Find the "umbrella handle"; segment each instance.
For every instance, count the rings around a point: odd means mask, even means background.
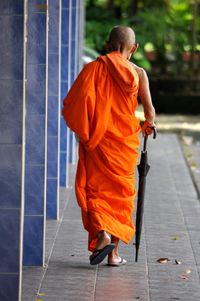
[[[144,140],[143,148],[143,152],[145,152],[147,147],[147,143],[148,135],[145,135]],[[153,131],[153,139],[156,139],[157,133],[156,127],[150,126],[148,127],[151,128]]]

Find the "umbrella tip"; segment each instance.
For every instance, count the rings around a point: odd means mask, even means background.
[[[138,253],[136,252],[135,258],[135,262],[138,262]]]

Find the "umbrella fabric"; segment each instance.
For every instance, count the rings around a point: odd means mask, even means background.
[[[138,166],[139,179],[138,194],[137,206],[136,221],[136,230],[135,245],[136,251],[135,260],[137,263],[138,259],[138,255],[140,243],[140,241],[142,229],[143,216],[144,206],[145,190],[146,184],[146,177],[150,168],[149,164],[148,163],[148,159],[146,147],[147,147],[147,142],[148,136],[145,136],[144,141],[144,145],[141,154],[140,164]],[[155,128],[153,128],[154,134],[153,138],[155,139],[157,134]]]

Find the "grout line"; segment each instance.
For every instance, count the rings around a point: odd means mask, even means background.
[[[16,82],[20,82],[18,83],[23,82],[23,79],[11,79],[5,78],[1,78],[0,80],[3,81],[7,81],[11,82],[9,81]],[[2,15],[1,14],[1,16],[2,16]]]
[[[55,234],[51,249],[50,250],[49,255],[47,259],[46,263],[44,267],[44,272],[41,278],[40,284],[36,294],[36,298],[35,301],[37,301],[38,298],[37,298],[40,292],[43,282],[44,279],[49,265],[50,259],[52,255],[55,244],[57,237],[59,231],[64,217],[65,211],[69,203],[70,197],[71,199],[72,190],[68,190],[69,192],[69,197],[68,197],[64,207],[63,210],[62,215],[59,221],[57,221],[58,225],[58,227]]]
[[[44,217],[44,214],[37,214],[39,215],[35,214],[24,214],[24,217]]]
[[[46,67],[46,63],[38,63],[40,64],[36,63],[28,63],[29,66],[42,66]]]
[[[4,16],[11,17],[23,17],[23,13],[19,14],[21,13],[17,14],[15,14],[9,13],[11,14],[7,13],[1,13],[1,16],[6,17]]]
[[[16,210],[20,211],[22,209],[18,207],[18,208],[13,207],[13,208],[4,207],[0,207],[0,211],[3,210]]]
[[[149,271],[149,265],[148,254],[147,256],[148,252],[147,251],[148,249],[146,237],[146,232],[145,221],[145,217],[144,219],[144,246],[145,244],[144,250],[146,259],[145,264],[146,262],[146,272],[147,282],[148,298],[149,301],[151,300],[150,286]]]
[[[19,273],[16,273],[12,272],[14,273],[10,272],[0,272],[1,277],[3,275],[19,275]]]
[[[187,236],[189,241],[195,264],[197,274],[199,277],[200,279],[200,276],[198,268],[198,263],[195,255],[195,251],[193,247],[192,240],[189,231],[187,222],[185,218],[185,217],[181,204],[181,196],[177,194],[177,203],[179,207],[181,215],[182,215],[183,223],[185,227]],[[177,143],[179,147],[183,157],[184,162],[185,160],[186,167],[188,170],[189,175],[191,176],[188,165],[187,164],[181,148],[180,142],[177,136],[176,135],[177,141]],[[174,175],[171,171],[171,168],[170,170],[171,178],[173,178],[175,181],[174,177]],[[176,180],[175,182],[174,180],[174,184],[175,188],[177,187],[176,184]],[[198,203],[198,198],[197,201]],[[194,188],[195,190],[195,187]]]
[[[93,293],[94,297],[93,301],[95,301],[96,297],[96,288],[97,284],[98,272],[99,267],[98,264],[96,269],[94,282]]]
[[[178,140],[181,151],[182,154],[186,165],[187,165],[188,170],[192,180],[194,187],[196,191],[198,200],[200,201],[200,191],[198,186],[196,182],[196,180],[192,171],[190,167],[189,162],[188,162],[184,153],[183,146],[181,141],[181,137],[179,136],[178,135]]]
[[[46,238],[46,221],[47,201],[47,169],[48,161],[47,163],[48,157],[47,151],[48,145],[48,66],[48,48],[49,24],[49,5],[48,0],[46,0],[46,6],[47,4],[46,13],[46,52],[45,71],[45,77],[46,75],[45,82],[45,130],[44,139],[45,143],[44,148],[44,209],[43,213],[44,217],[43,228],[43,253],[42,257],[43,267],[45,264],[45,258],[46,242],[45,244]]]
[[[24,0],[23,9],[24,7],[23,20],[23,88],[22,109],[22,152],[21,173],[21,202],[20,223],[20,236],[19,241],[20,239],[19,248],[19,281],[18,300],[20,301],[22,298],[22,292],[23,270],[23,262],[24,240],[24,223],[25,201],[25,164],[26,132],[26,74],[27,52],[27,35],[28,29],[27,31],[28,9],[28,1]]]

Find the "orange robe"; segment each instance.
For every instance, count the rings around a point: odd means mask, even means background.
[[[77,78],[68,94],[65,98],[62,114],[69,128],[79,136],[79,158],[75,184],[77,200],[82,212],[82,218],[84,227],[89,233],[89,250],[94,251],[97,240],[97,234],[100,230],[104,230],[118,238],[126,243],[131,239],[135,231],[132,219],[132,215],[134,206],[134,198],[136,193],[135,186],[135,177],[134,172],[138,157],[139,137],[140,126],[138,121],[134,114],[137,104],[137,100],[139,84],[139,78],[132,64],[127,60],[118,52],[112,52],[86,65]]]

